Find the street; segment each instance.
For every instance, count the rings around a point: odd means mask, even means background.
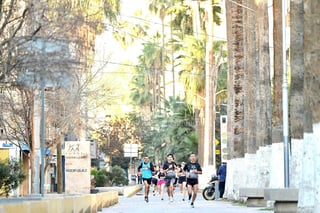
[[[217,201],[207,201],[203,199],[201,194],[199,192],[196,200],[194,204],[195,208],[191,208],[189,201],[182,201],[182,195],[177,191],[174,195],[174,202],[170,203],[166,195],[165,196],[163,202],[158,195],[154,196],[150,193],[149,199],[149,203],[145,203],[142,192],[137,193],[136,195],[129,198],[119,196],[119,203],[115,205],[108,208],[103,209],[102,213],[150,213],[148,212],[157,213],[167,213],[165,212],[176,213],[201,212],[205,213],[209,212],[226,213],[264,213],[274,212],[272,210],[264,208],[265,207],[259,208],[247,207],[243,204],[233,203],[224,199]]]

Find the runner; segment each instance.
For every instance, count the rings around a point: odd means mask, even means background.
[[[167,191],[170,203],[171,202],[173,202],[173,187],[176,177],[176,171],[175,171],[177,167],[176,162],[175,164],[173,154],[168,154],[167,157],[167,161],[164,165],[163,168],[166,174],[166,181]]]
[[[183,196],[182,201],[185,201],[186,191],[186,177],[185,166],[185,162],[182,162],[181,165],[178,166],[178,181],[180,189],[180,191]]]
[[[149,161],[149,157],[145,156],[147,157],[144,157],[144,160],[138,168],[138,173],[142,176],[142,180],[144,184],[145,188],[145,197],[144,197],[146,202],[149,202],[148,196],[152,178],[152,173],[154,170],[153,164]]]
[[[158,193],[158,189],[157,185],[158,179],[159,166],[155,166],[157,167],[154,167],[154,172],[153,170],[152,175],[151,186],[153,190],[153,196],[157,195],[155,194]]]
[[[200,164],[196,162],[196,155],[193,153],[192,152],[189,156],[189,161],[186,166],[185,168],[187,180],[188,193],[189,197],[189,202],[191,199],[191,207],[194,208],[194,203],[197,195],[198,189],[198,174],[202,174],[202,170]]]
[[[160,170],[158,173],[158,179],[157,186],[158,184],[159,195],[161,196],[161,200],[164,200],[164,195],[165,179],[166,175],[164,171],[162,166],[161,165]]]

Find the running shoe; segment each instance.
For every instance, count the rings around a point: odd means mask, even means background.
[[[145,201],[148,203],[149,202],[148,197],[145,197]]]
[[[170,202],[173,202],[173,197],[168,198],[170,199]]]
[[[195,203],[191,202],[191,208],[194,208],[194,204]]]

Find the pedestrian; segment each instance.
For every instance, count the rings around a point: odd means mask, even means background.
[[[166,181],[167,191],[170,203],[171,202],[173,202],[173,195],[174,185],[176,178],[176,173],[177,165],[174,161],[174,157],[171,153],[167,155],[167,160],[164,165],[163,168],[166,174]]]
[[[144,193],[145,197],[144,197],[146,202],[150,202],[149,201],[148,197],[151,183],[152,177],[152,172],[154,171],[154,167],[152,163],[149,161],[149,157],[146,156],[141,164],[138,168],[138,173],[141,175],[143,183],[144,183],[145,190]]]
[[[188,191],[189,201],[191,201],[191,207],[194,208],[194,203],[196,199],[198,190],[198,175],[203,173],[200,165],[196,160],[196,155],[193,153],[192,152],[189,156],[189,161],[186,165],[185,170],[186,171],[187,183]]]
[[[186,191],[186,177],[185,166],[185,162],[182,162],[181,165],[178,166],[178,182],[180,189],[180,191],[183,196],[182,201],[185,201]]]
[[[220,198],[224,198],[223,197],[225,190],[225,186],[227,170],[227,163],[225,162],[223,162],[221,166],[219,168],[217,174],[218,174],[219,182],[219,186]]]
[[[160,198],[161,196],[161,200],[164,200],[164,191],[165,183],[166,183],[165,181],[166,175],[164,171],[162,166],[160,166],[160,169],[158,173],[158,182],[157,182]]]

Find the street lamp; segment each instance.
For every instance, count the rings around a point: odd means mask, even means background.
[[[44,102],[45,87],[45,83],[42,77],[41,79],[41,125],[40,123],[41,129],[41,142],[40,146],[41,162],[41,185],[40,190],[41,188],[41,195],[44,196],[44,164],[45,146],[44,140],[45,136],[45,119],[44,106],[45,100]]]

